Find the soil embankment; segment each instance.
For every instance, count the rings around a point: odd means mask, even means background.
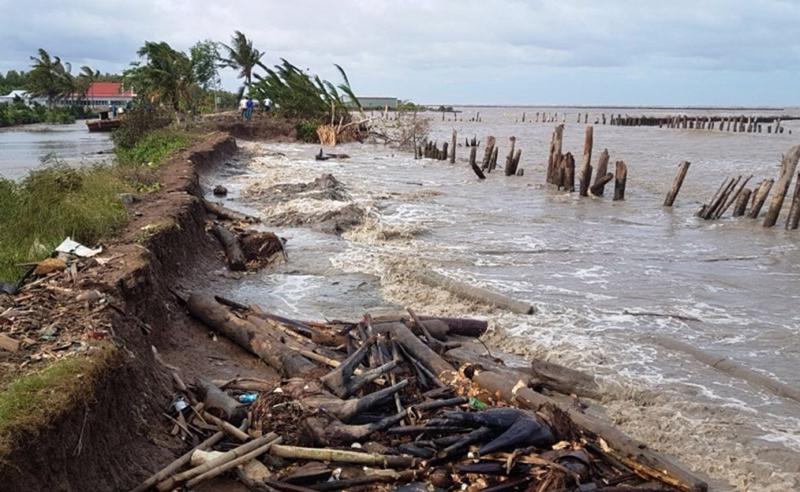
[[[131,221],[103,253],[101,262],[93,261],[81,269],[77,281],[57,274],[46,281],[54,289],[66,289],[76,297],[89,290],[100,292],[106,307],[97,322],[104,322],[114,348],[104,347],[102,356],[94,355],[92,369],[83,375],[92,383],[78,387],[54,387],[52,391],[76,391],[66,408],[53,409],[38,428],[27,428],[11,436],[11,451],[3,460],[0,475],[3,490],[126,490],[134,487],[154,469],[171,460],[186,444],[171,436],[162,415],[173,394],[168,372],[155,360],[151,346],[157,347],[169,363],[192,368],[204,366],[204,376],[219,377],[229,371],[239,374],[258,373],[260,377],[269,377],[269,370],[226,341],[213,342],[213,354],[208,353],[210,344],[206,330],[194,329],[170,291],[181,282],[203,282],[201,272],[207,272],[222,261],[214,241],[205,230],[205,212],[201,199],[197,172],[232,157],[236,150],[235,140],[228,133],[214,132],[206,135],[194,147],[179,152],[163,165],[160,175],[161,189],[130,206]],[[225,368],[220,370],[211,357],[226,359]],[[52,296],[41,295],[38,304],[55,302]]]

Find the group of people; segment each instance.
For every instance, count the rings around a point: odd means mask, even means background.
[[[271,110],[271,101],[268,99],[266,99],[259,104],[259,101],[254,100],[251,96],[240,100],[240,108],[242,119],[249,122],[252,118],[253,113],[256,107],[260,105],[265,113]]]

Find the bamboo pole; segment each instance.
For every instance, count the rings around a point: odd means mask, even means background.
[[[679,192],[684,180],[690,166],[690,162],[684,161],[679,166],[671,188],[666,197],[663,205],[667,207],[672,207],[675,200]]]
[[[168,479],[157,484],[157,489],[162,492],[170,491],[178,484],[198,476],[212,469],[246,454],[274,440],[278,437],[276,433],[269,433],[259,438],[252,440],[221,455],[208,461],[201,465],[172,476]]]
[[[419,460],[404,456],[386,455],[334,449],[300,447],[278,444],[270,447],[269,451],[271,455],[283,458],[316,461],[345,463],[396,468],[411,468],[417,465]]]
[[[135,488],[131,492],[144,492],[149,489],[154,485],[164,480],[181,468],[190,462],[192,456],[195,451],[208,449],[220,441],[226,434],[222,431],[218,431],[208,438],[175,460],[155,474],[150,477]]]
[[[274,434],[275,437],[269,442],[257,448],[252,451],[209,470],[197,476],[186,483],[186,488],[191,489],[202,483],[238,466],[243,465],[257,458],[268,451],[274,445],[281,442],[282,438]]]

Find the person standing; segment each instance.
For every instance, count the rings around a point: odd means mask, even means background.
[[[247,119],[246,113],[247,107],[247,99],[243,97],[240,101],[239,106],[239,107],[241,114],[242,119],[245,120]]]
[[[254,108],[254,103],[252,98],[248,98],[246,102],[245,118],[248,122],[249,121],[251,120]]]

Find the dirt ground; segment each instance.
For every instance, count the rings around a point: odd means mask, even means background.
[[[40,428],[14,436],[15,449],[0,464],[0,478],[4,490],[128,490],[185,450],[187,444],[170,435],[171,426],[163,416],[173,396],[172,383],[165,368],[154,359],[153,346],[167,364],[177,367],[188,384],[198,376],[213,380],[247,375],[274,381],[277,375],[262,362],[225,339],[212,338],[207,330],[189,318],[174,292],[194,290],[201,286],[219,286],[219,280],[209,273],[225,265],[217,241],[205,231],[206,213],[200,201],[197,171],[230,157],[236,150],[235,141],[227,133],[211,132],[197,145],[174,156],[160,171],[161,190],[130,205],[131,220],[122,233],[106,245],[102,256],[110,261],[81,265],[79,284],[66,273],[52,275],[46,283],[66,296],[76,296],[90,289],[98,291],[110,308],[97,311],[91,323],[80,324],[73,318],[71,329],[60,331],[66,343],[81,339],[100,324],[108,328],[109,337],[120,350],[101,368],[90,395],[80,395],[73,407],[58,413]],[[65,299],[34,293],[28,299],[36,312],[44,312]],[[6,358],[8,364],[19,362]],[[23,349],[20,360],[27,355]]]

